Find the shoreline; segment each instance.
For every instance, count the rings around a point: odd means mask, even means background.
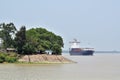
[[[64,57],[61,55],[53,55],[41,54],[37,54],[35,55],[26,55],[22,56],[19,60],[18,58],[18,63],[16,64],[61,64],[64,63],[62,64],[69,63],[77,63],[73,61]]]

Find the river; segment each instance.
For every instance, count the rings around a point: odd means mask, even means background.
[[[94,54],[94,56],[71,56],[68,54],[63,54],[65,57],[77,62],[78,63],[68,64],[0,64],[0,80],[120,80],[120,54],[115,54],[109,53],[111,54],[106,53],[108,54]]]

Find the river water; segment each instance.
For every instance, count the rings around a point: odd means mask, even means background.
[[[120,80],[120,54],[96,54],[93,56],[71,56],[68,54],[62,54],[67,58],[68,58],[77,62],[78,63],[68,64],[0,64],[0,80]]]

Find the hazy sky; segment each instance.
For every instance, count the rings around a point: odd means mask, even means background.
[[[64,50],[68,50],[69,48],[69,40],[70,42],[73,38],[77,38],[80,41],[82,46],[85,46],[89,44],[97,50],[120,50],[120,4],[120,0],[0,0],[0,23],[4,22],[6,23],[13,22],[16,26],[18,29],[23,25],[24,25],[28,28],[27,29],[34,27],[42,27],[59,35],[63,37],[64,43]]]

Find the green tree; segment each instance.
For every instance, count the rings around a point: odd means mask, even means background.
[[[52,48],[51,49],[52,51],[52,55],[61,55],[62,50],[59,44],[53,44]]]
[[[30,44],[35,47],[35,50],[40,52],[41,53],[45,53],[45,50],[51,50],[54,52],[52,53],[56,55],[59,54],[60,55],[62,51],[61,47],[62,48],[64,46],[62,37],[54,34],[54,33],[51,32],[46,30],[47,29],[41,28],[35,28],[37,29],[33,28],[29,30],[28,29],[26,33],[27,37],[26,35],[28,42],[32,43]]]
[[[16,28],[14,24],[12,23],[7,24],[3,23],[1,23],[0,26],[0,37],[3,41],[3,45],[5,49],[9,47],[13,47],[13,36],[15,33],[17,29]]]
[[[15,46],[17,50],[18,53],[20,54],[24,54],[24,50],[23,47],[25,46],[26,42],[26,28],[27,27],[23,26],[19,29],[21,30],[16,33],[15,42]]]
[[[36,52],[34,45],[30,44],[32,43],[27,42],[26,43],[23,47],[23,50],[24,54],[32,54]]]

